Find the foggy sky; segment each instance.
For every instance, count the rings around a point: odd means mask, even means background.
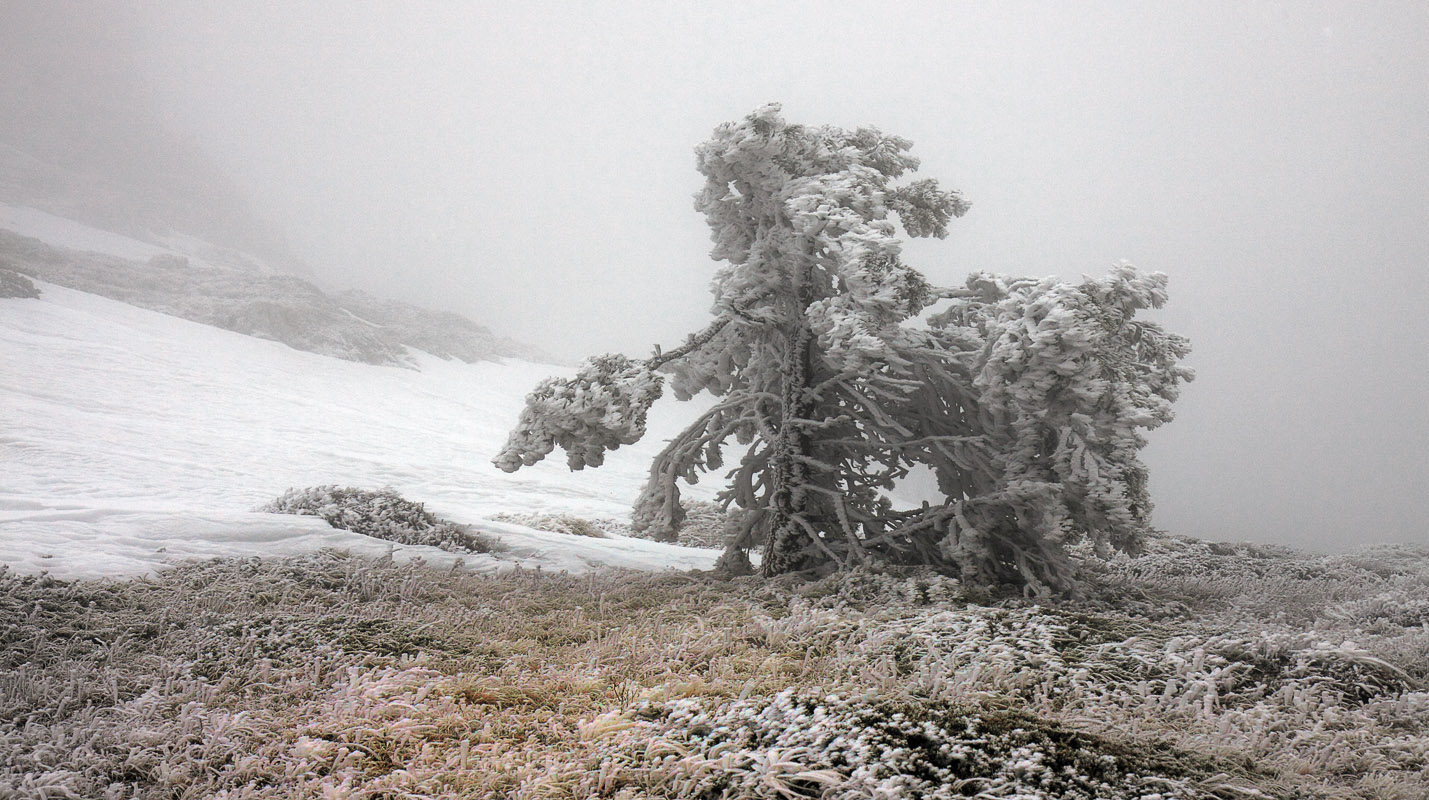
[[[1171,275],[1171,305],[1156,318],[1192,339],[1198,379],[1186,388],[1175,422],[1149,435],[1156,525],[1186,535],[1330,548],[1376,541],[1429,542],[1426,267],[1429,262],[1429,7],[1420,2],[1107,4],[773,3],[678,4],[454,3],[175,3],[59,2],[56,12],[101,21],[116,69],[130,71],[163,124],[201,146],[247,193],[253,207],[279,224],[321,280],[464,312],[502,332],[572,358],[616,349],[639,355],[703,325],[712,270],[707,231],[690,198],[700,185],[691,149],[716,125],[776,99],[795,123],[875,126],[912,139],[926,175],[962,190],[974,207],[945,240],[915,242],[906,258],[936,282],[956,283],[971,269],[1030,275],[1099,273],[1120,258]],[[77,42],[54,42],[61,63]]]

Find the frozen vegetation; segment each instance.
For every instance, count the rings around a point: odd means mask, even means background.
[[[39,298],[39,290],[28,277],[8,269],[0,268],[0,298]]]
[[[318,516],[333,527],[388,541],[409,545],[427,546],[458,553],[489,553],[499,547],[490,537],[432,514],[422,504],[405,499],[390,489],[366,490],[350,487],[321,486],[305,489],[291,489],[273,501],[254,510],[259,512]]]
[[[1418,800],[1429,790],[1429,552],[1400,547],[1318,557],[1275,548],[1216,545],[1157,537],[1145,556],[1091,562],[1084,598],[1053,604],[1001,598],[928,573],[859,572],[813,582],[605,572],[579,577],[512,573],[496,577],[324,553],[284,559],[232,559],[180,565],[146,580],[69,582],[0,572],[0,797],[357,797],[888,798],[1346,798]]]

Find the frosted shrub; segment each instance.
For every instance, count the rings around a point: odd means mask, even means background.
[[[682,504],[684,517],[672,541],[683,546],[713,549],[723,549],[735,532],[740,514],[724,512],[717,504],[705,501],[690,501]],[[546,531],[597,538],[605,538],[612,535],[642,538],[656,538],[649,529],[633,530],[631,525],[612,519],[587,519],[569,514],[501,512],[490,517],[496,521],[514,523]]]
[[[685,546],[712,549],[725,549],[738,533],[745,513],[738,509],[726,511],[719,504],[706,501],[680,501],[679,523],[671,528],[661,528],[647,524],[631,526],[626,535],[672,542]]]
[[[300,489],[291,489],[275,500],[255,510],[262,512],[320,516],[333,527],[403,544],[432,546],[455,552],[491,553],[498,545],[488,537],[427,512],[422,504],[404,499],[391,489],[369,490],[329,485]]]
[[[718,504],[706,501],[692,501],[685,504],[685,518],[677,533],[677,543],[687,546],[724,549],[737,533],[742,515],[740,511],[726,512]]]
[[[40,291],[27,276],[5,268],[0,268],[0,298],[34,299],[40,297]]]
[[[907,797],[949,800],[966,797],[1016,797],[1028,800],[1118,800],[1153,796],[1168,800],[1206,797],[1185,775],[1189,764],[1178,763],[1176,755],[1143,752],[1024,715],[1005,712],[976,712],[944,706],[913,706],[787,691],[768,698],[719,702],[700,697],[643,704],[624,716],[637,724],[627,729],[612,719],[594,721],[587,731],[620,730],[627,745],[643,749],[652,774],[643,780],[658,783],[663,796],[761,798],[821,797],[830,800]]]
[[[498,513],[491,518],[496,521],[518,524],[539,530],[593,538],[606,538],[606,534],[597,524],[583,518],[568,514],[532,513]]]

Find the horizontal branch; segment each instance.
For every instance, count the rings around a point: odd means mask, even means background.
[[[657,344],[654,355],[644,361],[645,365],[650,369],[655,370],[669,362],[683,357],[701,348],[715,337],[732,321],[732,317],[722,316],[709,325],[706,329],[696,334],[691,334],[679,348],[666,352],[662,352]]]

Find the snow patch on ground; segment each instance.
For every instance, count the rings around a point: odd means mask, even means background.
[[[146,260],[156,255],[172,253],[169,249],[96,228],[25,206],[12,205],[0,202],[0,227],[54,245],[83,251],[96,252],[133,260]]]
[[[611,454],[601,469],[570,473],[558,452],[546,462],[507,476],[489,463],[517,418],[526,391],[560,368],[518,361],[466,364],[417,353],[421,371],[358,364],[317,355],[45,283],[39,300],[0,300],[0,562],[26,572],[47,571],[59,578],[142,574],[174,559],[249,554],[287,554],[330,546],[450,565],[456,557],[434,548],[404,547],[327,527],[318,520],[248,512],[290,488],[326,484],[393,488],[436,514],[489,532],[510,548],[499,563],[485,556],[467,556],[466,566],[483,570],[511,564],[577,572],[601,566],[686,569],[711,566],[718,553],[632,539],[586,539],[487,520],[499,512],[569,513],[590,518],[626,518],[652,457],[700,408],[667,400],[654,408],[646,440]],[[701,484],[690,499],[709,499],[713,490]]]

